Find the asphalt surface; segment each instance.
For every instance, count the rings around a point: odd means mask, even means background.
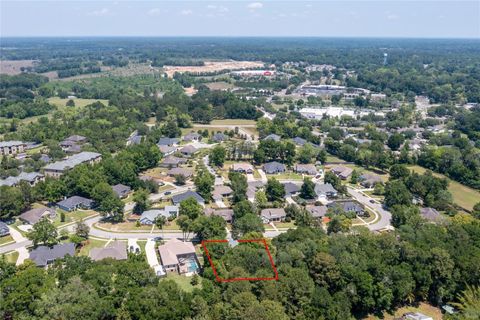
[[[352,188],[347,187],[348,193],[354,198],[361,203],[372,210],[376,211],[380,216],[378,220],[366,226],[372,231],[376,231],[392,227],[390,222],[391,218],[391,213],[383,208],[382,204],[378,203],[373,198],[366,196],[362,193]],[[374,204],[369,201],[374,200]]]

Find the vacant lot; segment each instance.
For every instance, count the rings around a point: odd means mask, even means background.
[[[480,192],[474,189],[470,188],[450,179],[442,174],[433,173],[434,176],[442,178],[446,178],[449,182],[449,186],[448,189],[452,194],[454,202],[459,206],[467,210],[472,210],[474,205],[480,201]],[[420,166],[415,165],[408,168],[418,173],[423,173],[428,170]]]
[[[35,60],[3,60],[1,61],[0,62],[0,74],[14,75],[22,73],[22,68],[24,68],[33,67]]]
[[[225,90],[234,88],[234,85],[230,83],[222,81],[218,82],[214,82],[204,84],[211,90]]]
[[[419,312],[426,315],[431,317],[435,320],[442,320],[443,316],[440,309],[425,303],[420,303],[418,307],[412,306],[403,307],[398,309],[392,314],[384,313],[382,318],[375,316],[371,315],[366,318],[368,320],[379,320],[377,319],[390,320],[399,319],[402,315],[408,312]]]
[[[260,68],[264,67],[264,63],[259,61],[238,61],[230,60],[228,61],[206,61],[204,66],[164,66],[164,69],[168,76],[172,77],[175,72],[183,73],[187,72],[194,73],[203,73],[216,72],[224,70],[236,70],[256,68]]]
[[[74,98],[76,99],[72,99],[74,101],[75,105],[73,108],[82,108],[88,105],[98,101],[102,103],[106,106],[108,105],[108,100],[98,99],[90,99]],[[72,107],[66,107],[66,104],[70,99],[64,99],[56,97],[53,97],[48,99],[49,102],[54,105],[58,107],[59,110],[62,110],[66,108],[70,108]]]

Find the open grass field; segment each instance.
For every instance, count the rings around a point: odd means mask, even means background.
[[[226,90],[234,88],[234,85],[230,83],[224,81],[221,81],[217,82],[213,82],[204,84],[211,90]]]
[[[303,178],[301,174],[299,174],[292,172],[287,172],[283,173],[270,175],[267,174],[267,178],[274,178],[278,180],[302,180]]]
[[[213,125],[217,126],[217,125],[221,126],[226,125],[230,126],[234,126],[239,125],[237,126],[248,125],[255,125],[256,123],[256,121],[254,120],[238,119],[225,119],[221,120],[214,120],[209,124]]]
[[[379,319],[387,320],[391,320],[398,319],[404,314],[408,312],[419,312],[423,314],[431,317],[435,320],[439,320],[444,319],[440,309],[425,303],[421,303],[417,306],[411,306],[403,307],[398,309],[392,314],[384,313],[382,318],[372,315],[370,315],[363,320],[381,320]]]
[[[442,174],[433,173],[434,176],[442,178],[446,178],[449,182],[449,186],[448,189],[451,193],[453,197],[454,202],[459,206],[467,210],[472,210],[474,205],[480,201],[480,192],[474,189],[470,188],[450,179]],[[413,166],[409,166],[409,169],[421,174],[428,170],[424,168],[417,165]]]
[[[64,99],[57,97],[53,97],[48,99],[49,102],[54,105],[60,110],[63,110],[67,108],[71,108],[73,109],[78,108],[82,108],[86,106],[95,102],[99,101],[105,105],[108,105],[108,100],[100,99],[87,99],[77,98],[72,100],[75,102],[75,107],[67,107],[66,104],[70,99]]]
[[[91,210],[79,210],[71,212],[65,212],[65,220],[63,223],[61,220],[61,209],[57,209],[57,216],[53,222],[53,224],[57,227],[67,224],[75,222],[97,214],[95,211]]]

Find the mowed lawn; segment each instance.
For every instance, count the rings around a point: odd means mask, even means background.
[[[82,108],[88,105],[98,101],[102,103],[107,106],[108,104],[108,100],[102,99],[88,99],[76,98],[71,100],[75,101],[74,102],[76,106],[72,108]],[[67,99],[63,99],[58,97],[53,97],[48,99],[48,101],[52,104],[56,106],[61,110],[67,108],[66,103],[71,99],[65,98]]]
[[[449,181],[449,185],[448,189],[451,193],[453,197],[454,202],[461,207],[468,210],[472,210],[474,205],[480,201],[480,192],[474,189],[468,187],[450,179],[447,177],[441,174],[433,172],[434,176],[442,178],[445,178]],[[409,169],[421,174],[428,170],[417,165],[413,166],[409,166]]]

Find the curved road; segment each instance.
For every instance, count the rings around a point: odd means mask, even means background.
[[[372,231],[377,231],[391,228],[391,213],[383,208],[382,204],[378,203],[377,201],[372,198],[367,196],[361,192],[350,187],[347,187],[348,192],[354,198],[365,206],[372,210],[377,212],[379,214],[380,218],[376,221],[367,225],[368,229]],[[374,203],[370,202],[372,200],[376,201]]]

